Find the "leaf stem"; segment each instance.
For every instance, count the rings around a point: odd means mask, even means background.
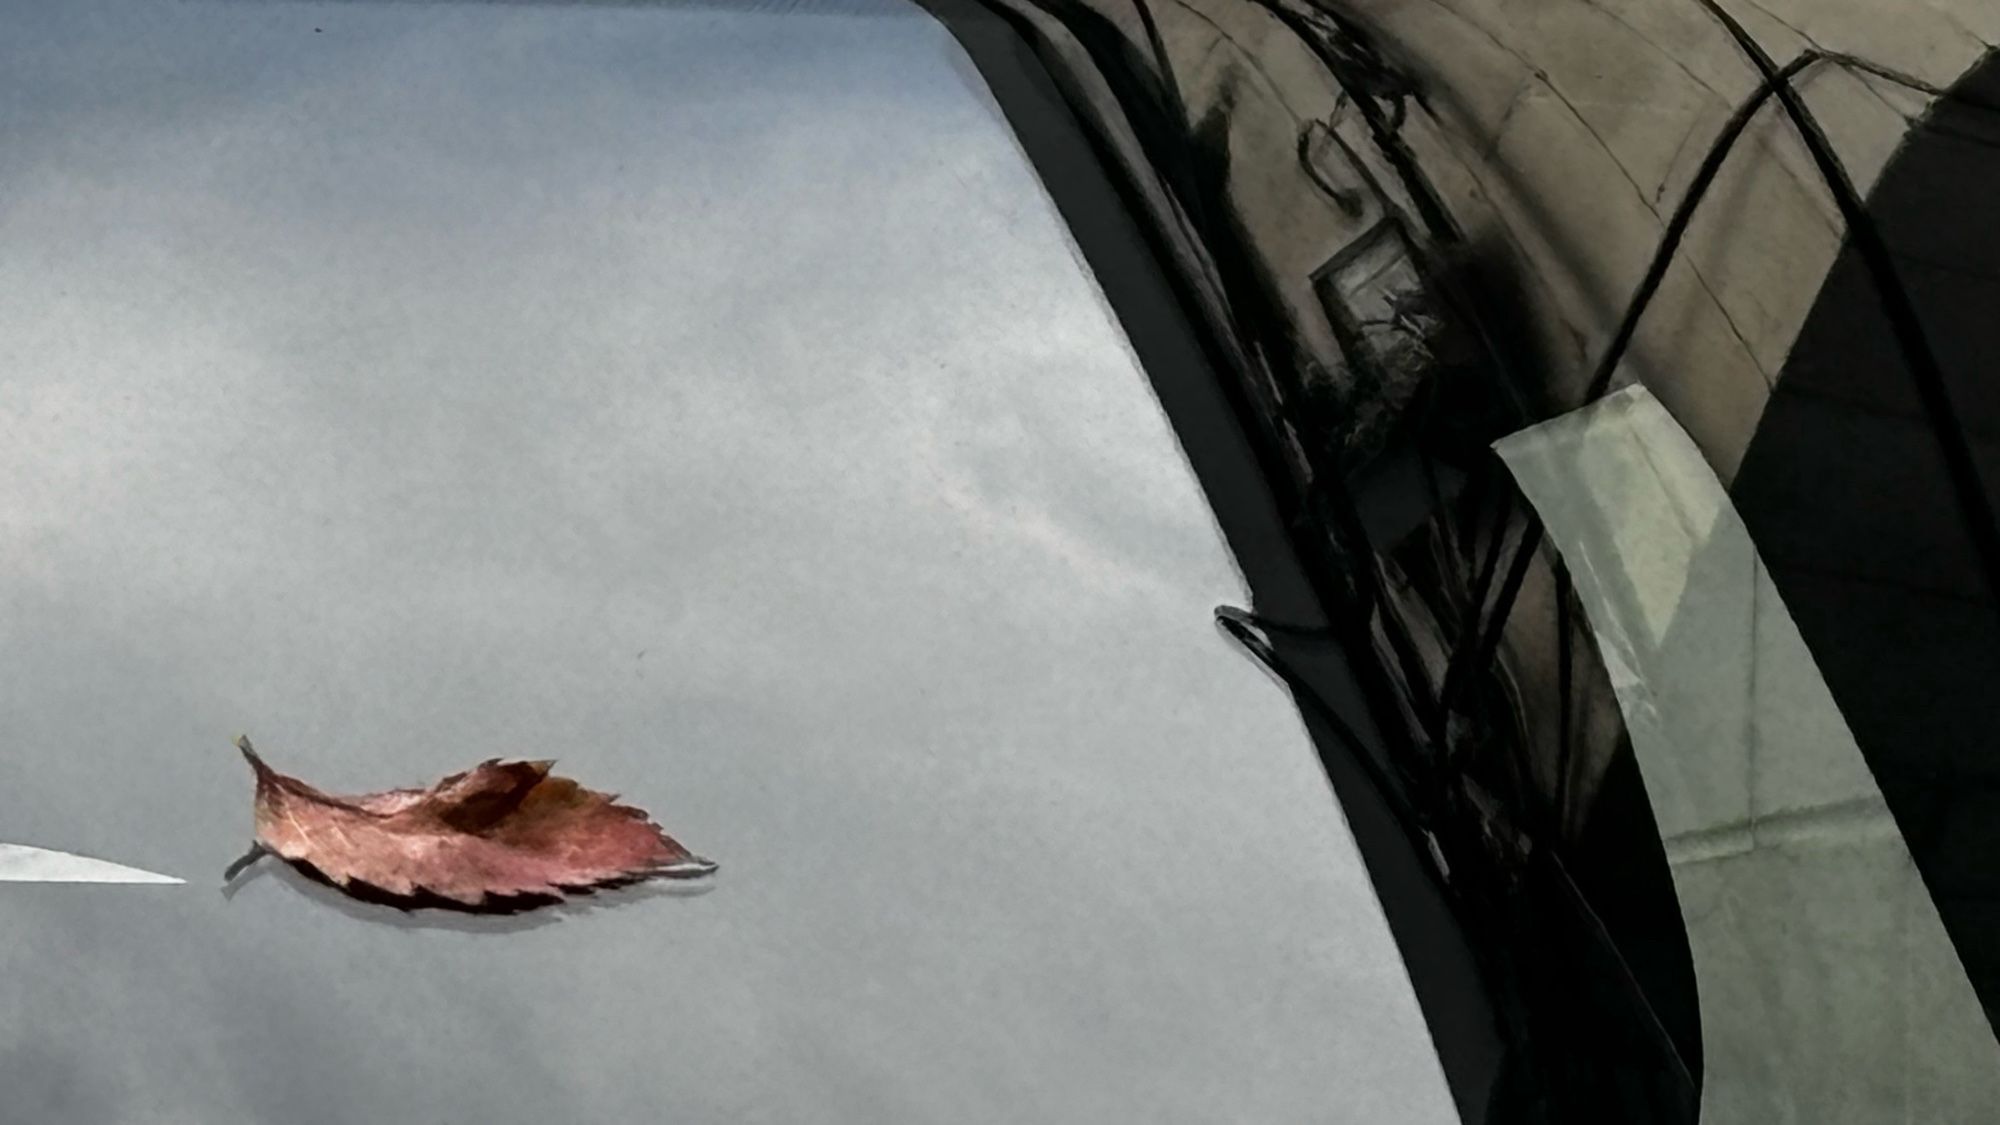
[[[245,870],[269,852],[261,843],[253,842],[248,851],[229,865],[223,875],[223,884],[226,886]]]

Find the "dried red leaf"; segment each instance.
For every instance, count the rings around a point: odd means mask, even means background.
[[[373,891],[396,898],[435,897],[475,908],[493,899],[558,898],[569,892],[652,877],[689,878],[710,874],[717,865],[694,855],[662,831],[644,812],[550,772],[550,761],[508,762],[493,759],[422,789],[401,789],[356,796],[333,796],[272,769],[259,758],[246,737],[236,743],[256,773],[255,838],[260,849],[313,870],[348,892]]]

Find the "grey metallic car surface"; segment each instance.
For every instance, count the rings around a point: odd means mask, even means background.
[[[1117,326],[979,82],[941,27],[899,4],[810,7],[88,2],[0,6],[0,726],[0,840],[80,852],[187,878],[178,888],[0,884],[0,1121],[39,1125],[397,1122],[1445,1122],[1454,1116],[1406,974],[1290,699],[1216,634],[1209,608],[1244,595],[1206,502]],[[706,893],[645,887],[511,919],[397,911],[351,902],[268,860],[221,894],[218,875],[248,842],[251,778],[229,742],[247,731],[274,765],[338,792],[420,784],[493,755],[539,758],[644,807],[722,870]]]

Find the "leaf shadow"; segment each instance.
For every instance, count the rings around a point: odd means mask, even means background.
[[[709,894],[716,885],[711,879],[698,882],[639,879],[571,892],[569,896],[514,896],[491,898],[478,905],[468,905],[434,895],[398,896],[359,881],[343,889],[312,868],[284,861],[260,863],[221,886],[224,901],[232,900],[243,887],[267,876],[286,888],[288,892],[336,910],[356,920],[411,930],[445,930],[464,933],[514,933],[538,929],[620,905],[661,898],[691,898]]]

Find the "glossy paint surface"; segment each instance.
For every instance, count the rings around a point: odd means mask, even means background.
[[[1448,1122],[1452,1111],[1407,979],[1290,700],[1212,629],[1210,607],[1245,594],[1151,390],[989,98],[942,29],[907,9],[137,2],[0,6],[0,731],[0,840],[101,856],[190,880],[185,887],[0,886],[0,1118],[43,1123],[1293,1121]],[[218,877],[249,841],[251,776],[230,741],[243,732],[274,766],[340,792],[421,784],[494,755],[556,759],[562,772],[639,804],[723,870],[706,895],[647,889],[512,920],[394,912],[345,900],[266,861],[224,895]]]

